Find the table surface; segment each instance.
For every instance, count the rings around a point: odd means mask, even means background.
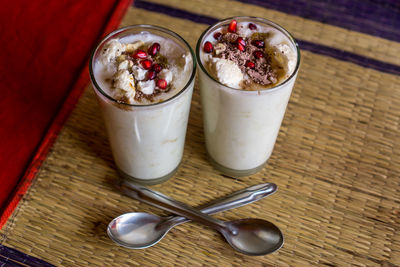
[[[219,219],[230,220],[248,217],[255,217],[269,220],[281,228],[285,237],[285,244],[279,251],[267,256],[250,257],[233,251],[216,232],[195,223],[187,223],[175,228],[159,243],[153,247],[141,250],[131,250],[117,246],[106,236],[106,226],[112,218],[126,212],[141,211],[162,215],[166,213],[122,195],[112,187],[111,182],[118,178],[112,158],[102,119],[92,90],[88,87],[60,134],[31,187],[0,233],[0,243],[57,265],[70,266],[102,266],[119,265],[146,266],[265,266],[271,264],[282,266],[328,265],[386,266],[400,265],[400,81],[398,74],[400,69],[400,44],[394,40],[328,24],[255,5],[256,1],[186,1],[170,0],[167,7],[161,0],[135,2],[125,16],[121,26],[143,23],[165,26],[177,32],[194,47],[199,36],[214,20],[236,15],[253,15],[267,18],[285,27],[299,40],[302,56],[301,67],[273,153],[267,165],[258,174],[238,179],[219,174],[207,160],[202,129],[202,116],[198,85],[194,92],[183,159],[180,169],[170,181],[150,187],[191,205],[200,205],[247,186],[267,182],[276,183],[279,188],[276,194],[253,204],[216,215]]]

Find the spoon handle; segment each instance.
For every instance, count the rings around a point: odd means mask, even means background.
[[[125,181],[121,181],[120,185],[120,189],[126,194],[136,199],[159,208],[182,216],[192,220],[210,227],[216,230],[221,231],[232,231],[228,229],[224,222],[216,219],[208,215],[201,212],[190,206],[178,201],[168,197],[158,192],[154,191],[142,186]]]
[[[276,192],[277,188],[276,184],[272,183],[265,183],[251,186],[247,188],[242,189],[231,194],[227,196],[195,208],[206,214],[213,214],[243,206],[252,203],[272,194]],[[168,220],[163,223],[168,224],[172,227],[186,222],[191,220],[184,217],[178,216],[171,216]]]

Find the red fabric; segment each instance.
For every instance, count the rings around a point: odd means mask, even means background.
[[[91,50],[104,33],[116,28],[124,12],[130,3],[130,0],[84,0],[76,1],[64,0],[50,1],[46,0],[24,1],[12,1],[0,0],[0,23],[2,30],[0,36],[1,47],[0,52],[0,171],[0,212],[1,216],[0,228],[28,187],[63,123],[72,109],[88,81],[87,63]]]

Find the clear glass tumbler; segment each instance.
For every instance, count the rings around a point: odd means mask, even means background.
[[[121,176],[125,179],[129,179],[142,184],[155,184],[163,182],[171,177],[177,169],[182,159],[189,113],[196,69],[196,62],[194,54],[191,48],[185,40],[177,34],[167,29],[150,25],[134,25],[119,29],[111,33],[102,40],[94,51],[90,61],[90,76],[104,120],[108,135],[114,160]],[[148,32],[171,40],[183,50],[185,54],[190,54],[192,61],[191,71],[187,78],[187,82],[183,88],[178,88],[179,92],[170,98],[158,103],[139,105],[121,103],[108,94],[96,79],[96,63],[105,44],[112,39],[119,39],[144,32]]]
[[[300,61],[300,53],[297,43],[289,33],[279,25],[265,19],[253,17],[236,17],[223,20],[209,27],[200,37],[197,44],[196,53],[200,68],[199,77],[205,139],[206,146],[209,158],[214,167],[225,174],[233,176],[246,176],[258,172],[264,165],[271,155],[291,93],[298,72]],[[253,91],[231,88],[221,83],[209,73],[204,61],[205,54],[203,50],[204,43],[212,37],[216,30],[227,26],[233,18],[239,23],[248,22],[277,30],[288,42],[290,47],[296,54],[297,59],[296,66],[292,74],[285,80],[276,86],[271,88]]]

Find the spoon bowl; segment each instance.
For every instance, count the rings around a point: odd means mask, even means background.
[[[110,238],[115,242],[124,247],[134,249],[140,249],[149,247],[159,242],[165,235],[169,229],[165,229],[164,224],[161,223],[165,221],[164,217],[142,212],[133,212],[121,215],[110,222],[107,228],[107,232]]]
[[[284,240],[283,235],[279,228],[272,223],[261,219],[248,218],[227,222],[226,224],[228,231],[221,231],[221,232],[229,244],[238,251],[248,255],[256,256],[269,254],[279,249],[283,246]]]

